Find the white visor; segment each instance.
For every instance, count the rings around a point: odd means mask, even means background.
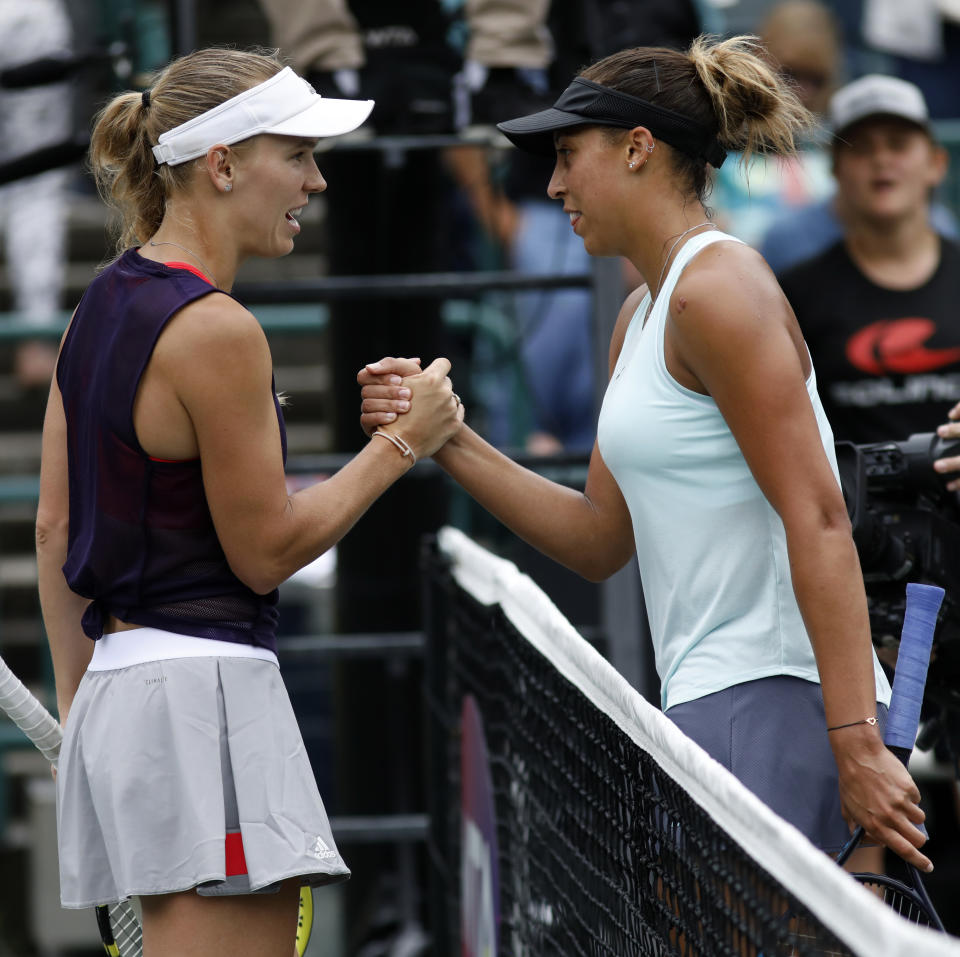
[[[160,135],[157,146],[151,148],[158,164],[178,165],[204,155],[213,145],[229,145],[260,134],[273,134],[312,139],[340,135],[354,130],[366,120],[375,104],[373,100],[347,100],[322,97],[288,66],[276,75],[183,124]]]

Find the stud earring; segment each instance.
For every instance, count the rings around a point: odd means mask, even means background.
[[[630,169],[634,169],[636,166],[636,162],[632,162],[628,164]]]
[[[652,153],[654,149],[654,144],[652,144],[648,146],[647,145],[646,150],[651,153]]]
[[[229,183],[224,186],[224,192],[228,192],[232,191],[233,187],[232,184]]]

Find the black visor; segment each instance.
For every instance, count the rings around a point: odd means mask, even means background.
[[[602,125],[630,129],[643,125],[657,138],[690,156],[703,159],[715,168],[722,166],[727,153],[718,142],[715,133],[697,122],[674,111],[577,76],[557,100],[552,108],[533,114],[497,124],[498,129],[516,146],[528,152],[551,157],[555,155],[554,134],[561,130],[584,125]]]

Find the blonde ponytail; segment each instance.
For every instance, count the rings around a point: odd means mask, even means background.
[[[167,186],[157,173],[151,149],[150,137],[144,115],[146,110],[140,93],[128,92],[116,96],[97,116],[91,141],[90,162],[99,191],[104,201],[120,213],[120,222],[117,251],[141,244],[158,229],[165,210]]]

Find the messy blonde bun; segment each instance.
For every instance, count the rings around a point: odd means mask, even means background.
[[[672,110],[692,120],[715,135],[722,148],[741,152],[744,163],[756,152],[788,154],[795,150],[798,136],[813,125],[813,118],[766,60],[759,40],[751,36],[737,36],[725,40],[701,35],[686,52],[662,47],[632,48],[615,53],[595,63],[580,73],[584,78]],[[670,148],[681,187],[693,192],[703,202],[708,186],[707,160]]]
[[[703,35],[694,41],[687,54],[711,102],[718,129],[718,141],[727,149],[741,151],[746,159],[755,152],[786,154],[795,152],[797,135],[812,125],[812,116],[764,58],[763,48],[758,38],[751,36],[737,36],[719,43]]]
[[[195,165],[191,162],[172,167],[157,164],[151,152],[160,135],[207,111],[278,73],[284,65],[275,51],[210,48],[193,52],[172,62],[154,78],[147,100],[139,91],[118,94],[96,117],[89,154],[90,164],[102,197],[120,213],[120,221],[117,252],[140,245],[156,232],[164,216],[167,200],[173,191],[187,183]]]

